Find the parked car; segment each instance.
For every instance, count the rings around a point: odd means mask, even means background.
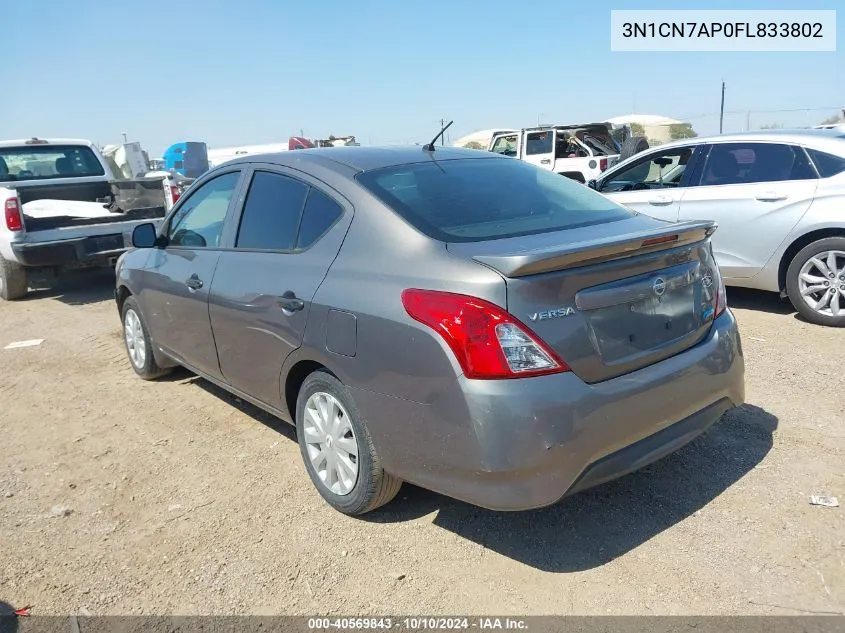
[[[842,130],[777,130],[688,139],[649,149],[605,172],[589,185],[613,200],[645,214],[668,220],[713,219],[720,225],[711,243],[727,285],[777,292],[788,297],[797,311],[812,324],[845,327],[845,139]]]
[[[529,164],[476,150],[426,146],[396,149],[346,147],[246,156],[211,170],[198,179],[157,230],[151,223],[134,229],[135,247],[117,261],[115,296],[130,364],[142,379],[155,379],[178,365],[295,425],[305,468],[323,499],[341,512],[358,515],[392,500],[404,480],[483,507],[501,510],[537,508],[632,471],[679,448],[744,400],[744,365],[740,339],[711,250],[712,221],[670,223],[631,212],[586,187]]]
[[[646,138],[631,136],[629,126],[618,127],[608,123],[590,123],[586,124],[543,126],[518,130],[501,130],[493,134],[488,146],[488,151],[522,160],[582,183],[598,177],[601,173],[621,160],[648,147]],[[620,141],[614,138],[616,132],[621,132],[624,140]]]
[[[0,198],[5,218],[0,224],[0,300],[19,300],[29,293],[31,274],[47,272],[55,275],[66,269],[97,266],[113,267],[117,257],[129,248],[133,229],[139,224],[162,218],[172,206],[173,192],[165,175],[159,177],[127,179],[115,174],[108,161],[90,141],[82,139],[33,139],[0,141]]]

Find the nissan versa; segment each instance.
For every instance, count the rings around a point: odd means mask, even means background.
[[[180,365],[295,425],[305,469],[322,497],[337,510],[354,516],[390,502],[405,481],[493,510],[520,510],[551,505],[563,497],[631,472],[678,449],[744,400],[744,367],[740,339],[711,250],[712,221],[667,222],[633,212],[583,185],[523,162],[491,153],[429,145],[406,148],[343,147],[247,156],[216,167],[197,180],[158,227],[149,223],[135,228],[132,248],[116,264],[116,298],[132,368],[144,379],[153,379]]]

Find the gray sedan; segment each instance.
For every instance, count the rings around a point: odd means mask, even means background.
[[[489,509],[508,510],[536,509],[639,468],[680,448],[744,400],[744,364],[738,331],[711,248],[712,221],[667,222],[633,212],[582,185],[526,163],[485,152],[428,146],[404,148],[330,148],[243,157],[215,168],[197,180],[160,226],[140,225],[133,235],[134,246],[117,263],[116,299],[131,367],[144,379],[155,379],[178,365],[295,425],[303,462],[317,490],[335,509],[354,516],[390,502],[404,480]]]

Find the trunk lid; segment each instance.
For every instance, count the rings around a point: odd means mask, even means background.
[[[700,342],[712,325],[718,276],[708,240],[717,225],[710,221],[671,223],[640,215],[619,221],[543,234],[472,243],[449,243],[446,248],[455,255],[472,259],[499,272],[507,283],[507,309],[552,348],[584,382],[594,383],[623,375],[682,352]]]

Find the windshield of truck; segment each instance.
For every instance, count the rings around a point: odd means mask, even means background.
[[[47,179],[89,177],[106,175],[104,168],[90,147],[78,145],[45,145],[0,147],[0,182]]]
[[[522,161],[492,158],[458,159],[426,162],[375,169],[358,174],[357,181],[418,230],[432,238],[446,242],[470,242],[505,238],[556,231],[626,219],[636,214],[582,184]]]

